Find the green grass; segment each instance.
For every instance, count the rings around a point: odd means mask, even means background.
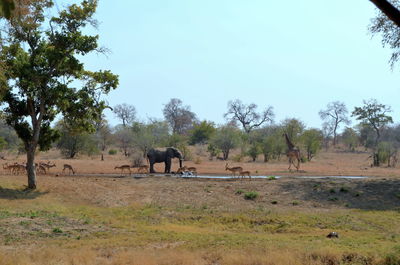
[[[259,197],[259,193],[257,192],[252,191],[244,193],[244,198],[247,200],[254,200]]]

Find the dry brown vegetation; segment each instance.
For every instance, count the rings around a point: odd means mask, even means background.
[[[400,168],[369,168],[368,154],[360,153],[323,152],[313,162],[302,164],[301,173],[288,173],[286,160],[269,163],[231,162],[232,166],[240,166],[256,175],[281,175],[281,179],[221,180],[140,175],[122,176],[114,167],[131,162],[119,156],[108,156],[104,162],[97,158],[83,158],[76,160],[64,160],[51,153],[42,153],[40,159],[54,161],[58,167],[51,168],[50,174],[38,176],[38,191],[25,191],[26,176],[4,174],[0,176],[0,264],[229,264],[399,264],[397,247],[400,243],[398,223],[400,206]],[[225,161],[208,161],[204,156],[196,167],[199,175],[225,174]],[[300,178],[305,175],[363,175],[371,178],[361,180]],[[71,164],[77,171],[76,175],[62,175],[63,163]],[[243,195],[250,191],[258,194],[254,200],[246,200]],[[329,239],[325,236],[332,231],[338,231],[340,239]],[[22,161],[24,159],[7,157],[8,161]],[[162,171],[164,165],[158,164],[155,170]],[[187,161],[186,166],[193,166],[193,162]],[[179,168],[176,162],[172,170]]]

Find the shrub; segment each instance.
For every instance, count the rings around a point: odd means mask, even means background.
[[[241,189],[237,189],[239,190],[236,190],[235,194],[239,195],[245,193],[245,191]]]
[[[136,152],[132,154],[132,164],[135,168],[136,167],[143,165],[143,161],[144,159],[142,154]]]
[[[349,192],[349,188],[345,187],[341,187],[340,190],[340,192],[346,193]]]
[[[244,194],[244,198],[247,200],[255,200],[258,196],[259,198],[259,194],[258,192],[250,191],[252,192],[247,192]]]
[[[201,164],[202,162],[202,161],[200,157],[196,157],[194,161],[195,164]]]
[[[233,155],[232,160],[235,162],[242,162],[243,158],[243,155],[242,154],[238,154],[234,156]]]
[[[336,193],[335,189],[333,188],[332,188],[328,191],[331,193]]]
[[[59,233],[57,234],[62,233],[64,232],[59,228],[55,228],[51,231],[54,233]]]
[[[274,176],[268,176],[267,179],[270,180],[276,180],[276,177]]]
[[[116,155],[117,154],[117,150],[113,149],[110,149],[108,152],[109,155]]]
[[[301,204],[297,201],[293,201],[292,204],[294,206]]]
[[[271,204],[278,204],[278,201],[274,200],[275,201],[271,201]]]

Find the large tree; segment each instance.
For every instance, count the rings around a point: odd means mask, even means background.
[[[229,158],[230,151],[235,148],[240,144],[241,138],[241,133],[239,129],[228,124],[217,129],[216,133],[211,140],[211,144],[223,152],[223,159],[226,160]]]
[[[118,77],[109,71],[102,71],[94,72],[85,69],[83,63],[78,60],[88,54],[95,51],[102,51],[98,47],[98,36],[83,35],[82,29],[89,24],[95,26],[96,22],[92,17],[96,10],[97,0],[86,0],[79,4],[72,4],[49,19],[48,14],[53,11],[53,0],[38,0],[25,3],[21,0],[19,8],[29,10],[24,16],[13,16],[5,25],[1,41],[0,62],[4,67],[6,82],[2,84],[5,91],[3,101],[6,106],[4,110],[7,123],[13,127],[24,143],[27,156],[28,188],[36,189],[35,156],[38,147],[43,150],[49,148],[51,143],[57,138],[58,134],[51,126],[51,122],[55,119],[56,115],[61,114],[66,122],[87,131],[94,131],[95,121],[100,119],[102,111],[107,107],[105,101],[100,97],[118,86]]]
[[[175,98],[173,98],[164,106],[163,113],[166,120],[169,124],[172,129],[172,134],[186,134],[189,130],[193,128],[193,124],[197,121],[196,114],[191,111],[189,106],[184,106],[182,100]]]
[[[347,116],[348,112],[346,107],[344,103],[339,101],[329,102],[326,109],[320,111],[319,114],[320,118],[325,121],[324,128],[332,128],[333,138],[333,144],[335,147],[337,140],[337,131],[341,123],[347,124],[351,123]]]
[[[239,122],[242,126],[243,130],[247,133],[250,133],[253,129],[258,127],[267,122],[272,122],[274,115],[273,111],[273,107],[269,106],[261,113],[257,113],[257,105],[253,103],[248,105],[244,104],[241,100],[237,99],[236,100],[228,102],[228,111],[224,115],[224,117],[233,122]]]
[[[373,148],[375,153],[373,154],[374,160],[373,162],[374,166],[379,166],[379,158],[376,153],[376,149],[378,145],[381,135],[383,128],[389,123],[393,123],[393,118],[386,114],[392,111],[390,107],[383,104],[378,103],[376,99],[371,99],[367,101],[365,100],[363,101],[364,105],[361,107],[355,107],[354,111],[352,112],[352,116],[357,117],[355,118],[363,123],[370,125],[374,130],[376,134]]]

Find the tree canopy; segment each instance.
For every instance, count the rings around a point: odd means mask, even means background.
[[[98,46],[98,36],[85,35],[81,30],[88,25],[96,25],[96,21],[92,17],[96,10],[97,0],[85,0],[80,4],[72,4],[51,18],[47,18],[48,11],[53,7],[53,0],[38,0],[25,3],[21,2],[22,7],[30,11],[23,16],[12,16],[5,26],[1,41],[0,62],[4,72],[5,79],[1,86],[5,93],[3,99],[6,122],[13,127],[23,142],[27,153],[28,187],[32,189],[36,188],[36,178],[34,165],[35,153],[38,146],[43,150],[49,148],[51,143],[58,137],[57,131],[51,127],[51,123],[59,113],[64,117],[65,122],[83,130],[94,131],[95,127],[95,121],[101,119],[101,113],[107,106],[102,96],[118,86],[118,77],[109,71],[88,71],[78,59],[92,52],[101,52]]]
[[[239,122],[242,126],[243,130],[247,133],[250,133],[253,129],[258,127],[267,122],[272,122],[274,117],[273,108],[270,106],[268,107],[261,113],[256,112],[257,106],[256,104],[252,103],[248,105],[244,104],[241,100],[237,99],[236,100],[228,102],[228,111],[223,116],[232,122]]]
[[[325,122],[323,126],[325,128],[331,128],[331,130],[333,134],[333,144],[335,147],[337,140],[337,131],[341,123],[347,124],[351,123],[347,116],[348,111],[344,103],[337,101],[333,101],[335,102],[331,102],[327,105],[326,109],[319,111],[319,115]]]

